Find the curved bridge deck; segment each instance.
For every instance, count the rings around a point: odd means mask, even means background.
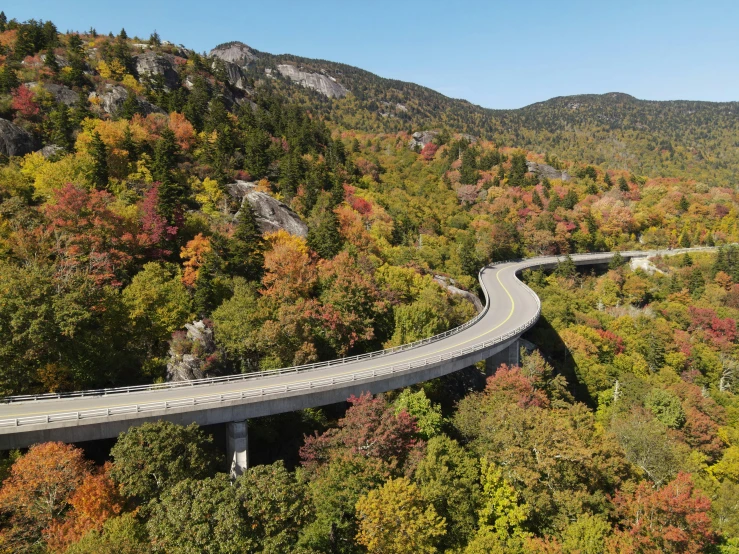
[[[556,266],[562,257],[542,257],[494,264],[481,270],[479,276],[486,303],[484,310],[470,322],[456,329],[414,344],[366,355],[296,368],[289,368],[268,372],[161,385],[133,387],[31,397],[9,397],[0,406],[0,449],[20,448],[48,440],[74,442],[114,437],[132,425],[163,419],[183,424],[195,422],[202,425],[231,422],[345,401],[350,395],[365,392],[377,393],[411,385],[453,372],[490,357],[514,344],[520,335],[535,324],[540,314],[540,299],[516,277],[523,269],[535,267],[550,268]],[[572,255],[576,265],[608,263],[615,253]],[[625,259],[708,249],[620,252]]]

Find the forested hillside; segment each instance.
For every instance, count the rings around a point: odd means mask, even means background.
[[[385,396],[352,398],[347,405],[256,421],[252,430],[259,464],[233,482],[208,431],[161,423],[133,429],[119,438],[105,465],[96,466],[75,446],[47,442],[24,452],[2,453],[0,468],[0,552],[263,552],[344,553],[467,552],[739,552],[737,354],[739,274],[739,200],[734,179],[739,138],[734,104],[643,102],[621,94],[556,99],[515,111],[491,111],[339,64],[270,55],[230,42],[205,55],[165,42],[155,32],[147,39],[89,31],[63,34],[49,21],[20,22],[0,16],[0,395],[71,390],[257,371],[349,355],[405,343],[449,329],[473,317],[476,272],[490,261],[542,254],[702,245],[722,247],[718,254],[659,259],[639,270],[615,260],[608,272],[580,274],[567,258],[553,274],[533,273],[525,277],[543,300],[543,318],[528,337],[538,348],[486,380],[479,368]],[[284,449],[268,456],[278,438]]]

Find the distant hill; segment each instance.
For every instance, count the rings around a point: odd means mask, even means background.
[[[255,55],[244,69],[255,80],[264,79],[265,70],[270,71],[275,86],[281,87],[298,100],[344,127],[376,132],[414,131],[442,127],[492,140],[500,144],[510,145],[616,169],[624,169],[640,174],[681,177],[690,176],[710,184],[732,184],[739,169],[739,102],[661,101],[640,100],[623,93],[558,97],[514,110],[497,110],[484,108],[463,100],[450,98],[420,85],[381,77],[349,65],[288,55],[275,55],[259,52],[242,45]],[[349,91],[348,95],[331,98],[314,90],[306,89],[305,81],[292,80],[276,69],[281,65],[294,65],[304,74],[316,74],[332,80]],[[233,50],[233,42],[224,46]]]

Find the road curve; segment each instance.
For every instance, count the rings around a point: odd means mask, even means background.
[[[524,268],[553,268],[563,258],[552,256],[496,263],[482,269],[478,277],[486,299],[485,308],[476,318],[456,329],[413,344],[365,355],[306,366],[259,373],[162,385],[130,387],[31,397],[8,397],[0,406],[0,450],[26,447],[34,443],[52,440],[75,442],[114,437],[132,425],[163,419],[183,424],[194,422],[203,425],[236,421],[344,401],[348,396],[366,391],[376,393],[407,386],[453,372],[496,354],[514,344],[520,335],[535,324],[540,314],[540,299],[516,277]],[[572,254],[573,261],[578,265],[607,264],[615,253]],[[619,253],[626,259],[659,255],[668,255],[712,248],[695,248],[669,251],[632,251]]]

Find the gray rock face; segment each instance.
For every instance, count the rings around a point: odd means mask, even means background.
[[[167,381],[182,381],[207,377],[205,358],[216,351],[216,347],[213,337],[213,330],[205,325],[203,320],[185,324],[186,332],[185,338],[171,340],[169,353],[170,359],[167,365]]]
[[[414,133],[413,134],[411,139],[409,142],[409,148],[414,149],[419,148],[423,148],[427,144],[433,141],[435,137],[439,135],[439,131],[419,131]]]
[[[27,82],[23,85],[30,89],[41,85],[43,88],[54,96],[56,102],[63,103],[68,106],[74,105],[78,99],[78,94],[71,89],[63,85],[48,83],[41,84],[37,82]]]
[[[527,168],[529,172],[537,174],[541,177],[545,177],[550,180],[559,179],[563,181],[571,181],[571,176],[565,171],[560,171],[549,165],[545,164],[539,164],[527,161]]]
[[[235,63],[223,61],[226,70],[228,82],[234,87],[250,94],[254,92],[247,84],[246,77],[242,68]]]
[[[110,115],[115,115],[122,106],[128,96],[128,91],[125,87],[118,85],[113,85],[108,82],[105,86],[105,91],[101,93],[92,92],[89,97],[92,102],[96,98],[100,98],[99,109]],[[151,113],[160,113],[165,114],[166,112],[157,106],[139,97],[138,101],[141,110],[144,115]]]
[[[248,200],[255,212],[260,229],[263,233],[275,232],[281,229],[293,235],[307,237],[308,227],[293,210],[283,203],[264,193],[256,190],[256,184],[243,181],[237,181],[234,183],[227,185],[227,189],[232,196],[241,200],[242,204]]]
[[[65,151],[62,147],[55,144],[50,144],[45,146],[36,152],[39,153],[46,159],[50,158]]]
[[[332,77],[318,73],[312,73],[300,70],[295,65],[287,64],[281,64],[276,67],[280,74],[299,84],[304,87],[312,89],[330,98],[341,98],[347,95],[349,91]]]
[[[0,119],[0,153],[8,157],[13,156],[21,156],[34,151],[34,140],[32,135],[22,128],[5,119]]]
[[[452,279],[444,276],[434,275],[434,281],[435,281],[453,295],[460,295],[472,303],[478,313],[482,311],[483,305],[479,297],[468,291],[466,291],[455,286],[455,281]]]
[[[175,69],[174,56],[166,54],[157,54],[154,52],[147,52],[136,57],[136,70],[140,76],[153,77],[159,75],[163,77],[165,87],[170,90],[176,88],[179,84],[179,77]]]
[[[256,53],[247,45],[241,42],[236,41],[220,45],[210,51],[209,55],[220,59],[226,62],[232,63],[240,67],[244,67],[258,59]]]

